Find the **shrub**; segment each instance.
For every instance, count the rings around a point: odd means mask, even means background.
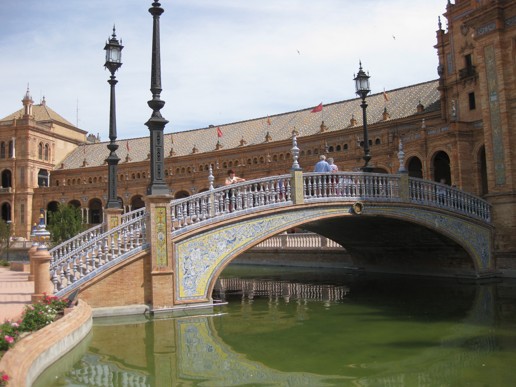
[[[8,321],[6,320],[4,323],[0,324],[0,351],[5,351],[14,345],[14,343],[18,337],[20,332],[19,323]]]
[[[8,385],[9,377],[4,371],[0,371],[0,386],[6,386]]]
[[[20,326],[21,331],[33,331],[38,330],[55,321],[57,316],[61,313],[68,304],[68,299],[60,299],[57,297],[44,294],[43,300],[38,303],[26,306]]]

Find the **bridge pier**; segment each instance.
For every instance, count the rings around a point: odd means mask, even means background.
[[[172,198],[170,195],[150,195],[145,198],[147,211],[150,216],[147,219],[147,236],[150,246],[150,261],[145,264],[145,270],[150,270],[150,276],[146,277],[151,281],[150,288],[151,289],[150,302],[153,310],[172,308],[174,305],[174,271],[173,267],[174,259],[174,251],[171,236],[172,235],[171,212],[170,202]]]

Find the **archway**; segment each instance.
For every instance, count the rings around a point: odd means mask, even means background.
[[[423,169],[421,160],[417,157],[416,158],[415,156],[410,158],[407,164],[408,168],[408,173],[410,177],[423,178]]]
[[[434,181],[439,182],[442,180],[445,184],[452,185],[451,178],[451,172],[450,159],[447,153],[443,151],[439,151],[434,155],[433,159],[433,163]]]
[[[71,200],[68,204],[76,208],[80,208],[81,206],[81,204],[79,200]]]
[[[3,202],[1,206],[1,214],[2,220],[4,220],[6,222],[11,221],[11,207],[10,203],[6,202]]]
[[[2,171],[1,178],[1,183],[3,188],[13,187],[12,186],[12,174],[10,170],[6,169]]]
[[[98,224],[102,223],[103,219],[102,212],[102,203],[100,199],[95,198],[90,200],[88,205],[89,211],[89,223],[92,224]]]
[[[134,210],[145,207],[145,204],[141,195],[136,195],[132,197],[131,202],[131,210]]]
[[[176,192],[176,194],[174,196],[175,199],[179,199],[189,197],[190,195],[187,191],[183,190]]]

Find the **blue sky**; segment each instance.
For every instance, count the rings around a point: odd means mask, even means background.
[[[353,78],[360,60],[369,73],[372,93],[436,79],[438,62],[435,48],[438,17],[445,12],[447,0],[258,0],[162,0],[161,4],[165,11],[160,20],[161,34],[162,98],[166,103],[161,112],[170,123],[164,128],[166,133],[240,121],[355,98]],[[117,127],[119,139],[147,136],[149,131],[144,124],[152,114],[146,103],[151,98],[150,85],[152,18],[148,11],[152,0],[0,0],[0,119],[21,108],[21,101],[28,84],[35,104],[45,97],[48,106],[82,129],[108,140],[109,110],[109,72],[103,68],[106,53],[103,49],[115,23],[117,36],[125,46],[122,55],[123,65],[116,74]],[[440,16],[445,29],[445,17]]]

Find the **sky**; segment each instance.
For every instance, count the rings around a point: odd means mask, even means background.
[[[161,0],[164,12],[160,17],[162,99],[166,103],[160,113],[169,121],[163,132],[168,133],[259,118],[355,98],[354,78],[361,60],[364,71],[369,72],[372,94],[437,79],[436,34],[439,16],[446,12],[446,0]],[[152,97],[150,92],[152,17],[148,11],[153,0],[0,0],[0,119],[22,108],[21,101],[28,87],[36,105],[44,98],[48,106],[73,124],[108,141],[109,123],[110,73],[105,68],[105,43],[111,36],[115,24],[117,37],[123,41],[122,66],[116,73],[116,114],[118,139],[148,136],[148,128],[144,125],[152,113],[146,102]],[[446,27],[445,18],[441,16],[442,24]]]

